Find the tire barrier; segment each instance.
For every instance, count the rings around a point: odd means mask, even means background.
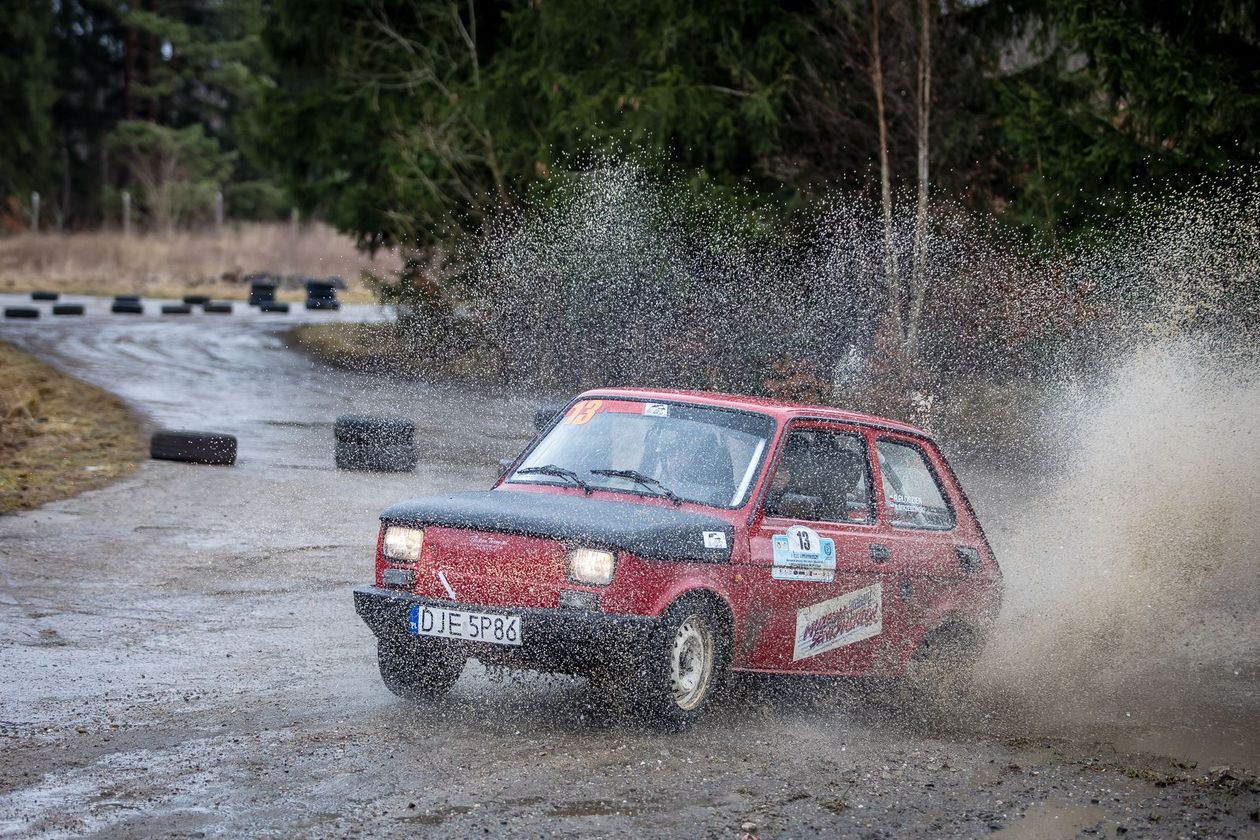
[[[382,472],[414,472],[418,459],[415,441],[415,423],[405,418],[356,415],[344,415],[337,418],[334,428],[335,446],[335,461],[337,468],[347,470]]]
[[[77,316],[81,316],[85,314],[85,307],[83,304],[63,303],[53,304],[52,311],[52,315]]]
[[[275,313],[283,314],[289,312],[290,306],[288,303],[271,300],[264,300],[257,305],[260,312]]]
[[[325,281],[310,280],[306,282],[307,299],[304,306],[308,310],[336,310],[340,309],[340,303],[337,299],[334,283]]]
[[[546,404],[535,411],[533,422],[536,432],[541,433],[547,430],[554,418],[566,408],[566,403]]]
[[[4,310],[4,318],[27,319],[34,319],[40,317],[40,310],[32,307],[7,307]]]
[[[179,430],[160,430],[152,434],[150,441],[150,458],[158,460],[168,460],[211,465],[231,465],[235,463],[237,452],[237,437],[228,434]]]
[[[137,303],[141,302],[141,296],[132,294],[114,295],[114,302],[132,302]]]
[[[161,313],[164,315],[189,315],[192,311],[192,307],[187,304],[166,304],[161,306]]]
[[[186,295],[182,297],[182,302],[187,305],[204,305],[210,302],[210,298],[208,296],[200,295]]]
[[[143,306],[138,300],[117,300],[117,298],[110,308],[111,313],[120,314],[143,314],[144,311]]]
[[[232,314],[233,310],[233,305],[229,302],[220,303],[211,301],[203,304],[203,312],[210,314]]]
[[[250,306],[259,306],[266,302],[274,301],[276,286],[272,283],[256,282],[251,284],[248,302]]]
[[[59,298],[59,293],[50,291],[33,291],[30,296],[32,301],[57,301]]]

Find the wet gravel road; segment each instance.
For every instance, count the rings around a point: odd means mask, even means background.
[[[488,485],[498,460],[526,443],[539,395],[433,386],[329,370],[284,347],[283,331],[296,320],[375,317],[366,307],[328,314],[161,317],[110,316],[98,301],[87,318],[0,324],[0,337],[128,399],[156,425],[225,430],[240,436],[240,462],[232,469],[153,462],[108,488],[0,520],[0,836],[515,836],[790,837],[1260,837],[1260,798],[1246,772],[1192,765],[1187,753],[1129,752],[1120,739],[1019,727],[983,701],[941,717],[862,697],[851,685],[744,685],[700,725],[684,733],[657,733],[603,722],[589,714],[584,680],[490,674],[472,662],[448,699],[411,707],[387,694],[376,672],[371,635],[354,614],[349,589],[369,577],[378,510],[405,496]],[[332,468],[331,422],[345,411],[402,413],[416,418],[424,445],[415,475],[346,474]]]

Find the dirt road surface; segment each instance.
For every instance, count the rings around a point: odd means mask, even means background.
[[[377,677],[372,636],[354,614],[349,590],[369,578],[379,509],[403,497],[489,485],[497,459],[514,454],[530,438],[529,420],[541,396],[410,383],[325,369],[284,347],[283,330],[299,318],[374,318],[373,310],[349,308],[338,314],[112,317],[98,300],[86,318],[0,324],[0,337],[126,398],[156,425],[228,431],[240,436],[240,461],[231,469],[149,461],[133,476],[102,490],[0,520],[0,836],[341,836],[925,837],[1260,837],[1260,797],[1253,783],[1255,679],[1230,696],[1223,722],[1232,724],[1215,767],[1193,719],[1179,721],[1190,738],[1140,742],[1172,747],[1134,751],[1135,735],[1122,724],[1069,728],[1029,722],[984,696],[948,715],[929,714],[866,698],[850,685],[744,684],[699,726],[679,734],[606,723],[590,713],[584,680],[491,673],[472,662],[448,699],[412,707],[389,695]],[[346,411],[400,413],[416,418],[423,447],[416,474],[395,476],[342,473],[332,467],[332,421]]]

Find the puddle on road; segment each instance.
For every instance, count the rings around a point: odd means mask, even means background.
[[[1056,802],[1036,803],[1028,809],[1022,818],[1008,826],[989,835],[1000,840],[1071,840],[1082,830],[1096,825],[1107,817],[1102,807],[1082,806]]]

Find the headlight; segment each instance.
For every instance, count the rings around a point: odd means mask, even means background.
[[[385,558],[391,561],[412,563],[419,559],[423,544],[424,531],[420,529],[397,526],[390,526],[386,528],[383,545],[383,553]]]
[[[615,558],[611,552],[586,548],[578,548],[570,551],[567,558],[569,579],[575,582],[592,585],[605,585],[611,582],[615,568]]]

